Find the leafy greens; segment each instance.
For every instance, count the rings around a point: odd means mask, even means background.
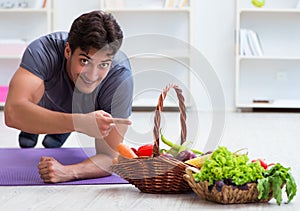
[[[273,195],[276,200],[277,205],[281,204],[282,200],[282,187],[285,183],[287,198],[288,196],[288,203],[293,199],[296,194],[297,188],[295,181],[289,170],[290,170],[290,168],[286,168],[281,165],[282,164],[277,163],[276,165],[271,168],[271,169],[266,171],[264,174],[264,178],[258,180],[258,183],[257,188],[260,194],[259,193],[258,199],[267,199],[269,195],[270,190],[274,191],[273,192]]]
[[[246,154],[238,154],[230,152],[226,147],[220,147],[214,151],[210,159],[207,159],[204,163],[203,167],[198,172],[193,175],[196,182],[200,182],[207,181],[209,185],[214,185],[218,181],[226,179],[231,179],[233,184],[238,185],[243,185],[250,182],[257,182],[257,188],[259,192],[258,199],[268,199],[270,192],[272,192],[277,204],[280,205],[282,201],[282,188],[285,184],[286,188],[286,192],[288,199],[288,203],[293,199],[296,194],[297,188],[294,178],[290,172],[290,168],[286,168],[278,163],[268,170],[266,170],[261,166],[259,162],[247,162],[250,160]]]
[[[212,153],[211,159],[207,159],[204,163],[203,167],[201,169],[198,173],[194,174],[195,181],[197,182],[204,181],[208,181],[209,185],[213,185],[215,181],[226,179],[232,179],[232,182],[237,185],[242,185],[248,182],[255,182],[259,179],[264,178],[263,174],[264,170],[259,163],[260,162],[248,163],[249,159],[246,154],[235,154],[231,152],[225,147],[220,147]]]

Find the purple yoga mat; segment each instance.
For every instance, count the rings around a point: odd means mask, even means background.
[[[108,184],[127,184],[128,182],[118,176],[114,174],[110,176],[100,178],[80,180],[73,181],[69,182],[50,184],[42,181],[39,175],[37,166],[42,155],[43,156],[51,156],[63,164],[70,164],[77,163],[81,161],[94,154],[95,150],[91,148],[84,149],[80,148],[57,148],[53,149],[35,148],[26,149],[12,148],[0,148],[0,186],[22,186],[45,185],[85,185]]]

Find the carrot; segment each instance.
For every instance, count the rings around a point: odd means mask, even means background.
[[[119,143],[117,147],[118,151],[120,155],[126,158],[133,159],[131,158],[136,158],[138,157],[131,148],[127,146],[127,145],[123,143]]]

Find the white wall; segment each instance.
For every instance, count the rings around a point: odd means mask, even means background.
[[[53,0],[54,15],[53,16],[53,27],[54,31],[68,31],[70,27],[73,20],[83,13],[93,10],[101,9],[100,8],[100,0],[89,0],[85,1],[79,0]]]
[[[193,38],[194,38],[192,42],[194,47],[200,51],[209,62],[216,72],[221,82],[225,96],[226,108],[228,110],[234,110],[234,85],[235,69],[234,48],[235,50],[234,41],[235,19],[235,0],[228,0],[224,1],[218,0],[190,0],[193,1],[192,15]],[[69,30],[70,25],[75,18],[81,14],[81,13],[100,8],[100,0],[90,0],[86,1],[78,0],[54,0],[54,30]]]
[[[193,0],[193,25],[195,34],[193,42],[195,47],[204,55],[216,72],[221,82],[225,96],[226,109],[231,110],[235,109],[234,105],[235,61],[234,55],[235,51],[234,39],[235,23],[235,0],[228,0],[224,1],[216,0]]]

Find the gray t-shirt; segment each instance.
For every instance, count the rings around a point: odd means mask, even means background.
[[[80,93],[74,86],[72,82],[69,78],[65,68],[66,64],[66,60],[64,56],[64,50],[68,36],[68,32],[56,32],[42,37],[32,42],[24,52],[20,66],[26,69],[43,80],[45,87],[45,92],[39,104],[41,106],[51,110],[69,113],[85,113],[97,110],[103,110],[109,113],[114,117],[126,118],[130,116],[132,108],[133,82],[131,68],[128,59],[124,53],[120,51],[114,56],[110,71],[107,76],[91,94]]]

